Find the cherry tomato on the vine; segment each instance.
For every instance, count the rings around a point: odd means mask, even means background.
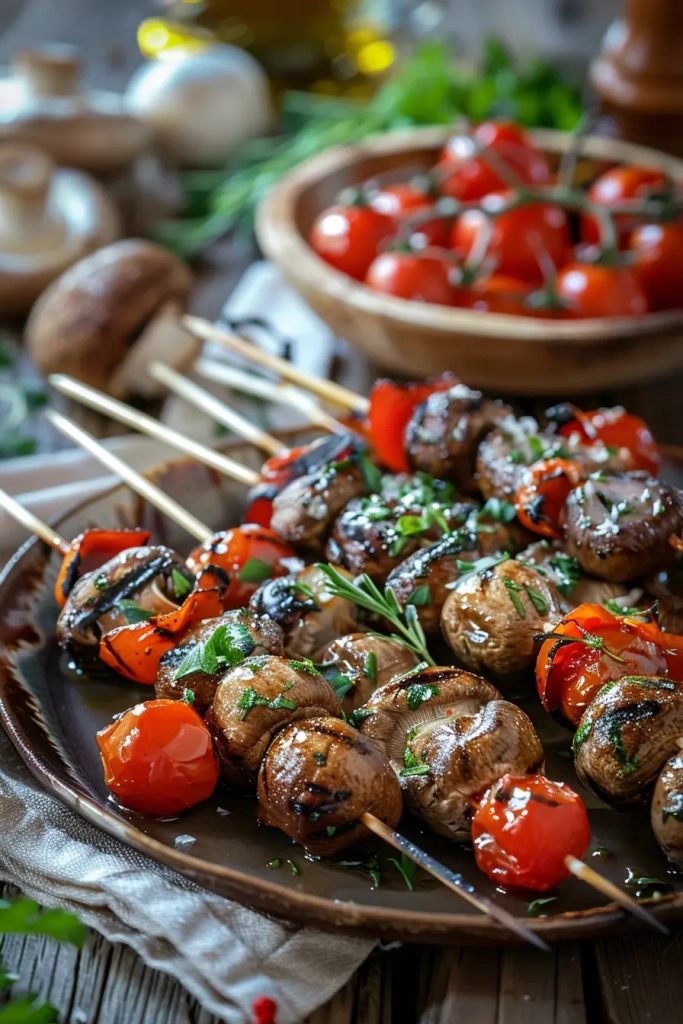
[[[258,586],[267,579],[287,575],[289,570],[282,560],[296,557],[295,551],[272,530],[253,523],[218,533],[194,549],[188,557],[186,563],[189,570],[196,574],[203,568],[214,566],[224,570],[231,579],[224,598],[224,609],[229,610],[244,607]]]
[[[654,310],[674,309],[683,307],[683,219],[673,222],[640,225],[635,229],[630,238],[630,248],[635,254],[634,269],[648,297],[650,308]]]
[[[648,312],[648,300],[635,269],[626,265],[613,266],[600,264],[576,263],[566,264],[557,275],[556,290],[559,297],[567,302],[572,310],[583,317],[637,316]]]
[[[387,379],[379,379],[375,383],[370,394],[369,422],[371,441],[379,461],[393,472],[409,472],[409,467],[405,453],[404,432],[416,407],[426,400],[433,392],[447,390],[459,383],[458,378],[447,372],[439,377],[420,382],[401,383]]]
[[[575,408],[575,418],[561,425],[558,432],[561,436],[569,438],[576,434],[584,444],[588,445],[599,442],[608,447],[628,450],[631,456],[633,469],[644,470],[656,477],[660,468],[661,460],[656,443],[645,421],[619,407],[585,412]]]
[[[525,305],[525,301],[532,289],[529,282],[504,274],[494,274],[476,281],[469,289],[465,290],[458,304],[479,311],[525,315],[527,311]]]
[[[121,805],[139,813],[158,816],[175,815],[207,799],[212,795],[219,778],[219,762],[208,727],[197,711],[184,701],[158,699],[136,705],[111,724],[96,734],[102,760],[106,784]]]
[[[518,518],[521,524],[530,530],[547,538],[557,539],[561,537],[561,518],[568,495],[582,481],[582,469],[576,461],[560,458],[551,458],[539,461],[527,469],[522,483],[515,495],[514,503]]]
[[[472,838],[477,866],[495,882],[501,886],[546,892],[570,876],[564,859],[570,855],[582,860],[589,845],[591,833],[586,809],[579,795],[566,784],[554,782],[542,776],[518,776],[507,774],[488,790],[474,816],[472,824]]]
[[[372,208],[385,215],[392,217],[399,222],[406,216],[419,210],[429,208],[436,201],[424,190],[408,182],[385,185],[370,196],[370,204]]]
[[[375,291],[401,298],[443,305],[453,305],[457,302],[458,293],[455,281],[459,275],[458,268],[451,259],[427,254],[398,251],[383,252],[371,264],[366,277],[366,284]]]
[[[408,242],[414,250],[423,250],[431,247],[442,248],[448,248],[452,229],[453,221],[452,217],[434,216],[427,220],[420,219],[420,223],[416,223],[408,238]]]
[[[495,265],[496,272],[534,283],[540,283],[544,276],[542,268],[544,257],[558,268],[566,261],[570,246],[570,238],[566,215],[559,206],[543,203],[527,203],[499,213],[514,198],[510,192],[498,192],[486,196],[479,209],[466,210],[456,219],[451,236],[451,245],[462,258],[467,258],[480,249],[488,236],[485,254]]]
[[[494,191],[506,187],[507,183],[496,169],[498,161],[504,164],[519,183],[538,185],[548,183],[550,175],[547,159],[530,141],[521,127],[510,122],[498,122],[490,121],[481,123],[471,136],[466,134],[454,136],[446,143],[437,166],[442,176],[440,187],[441,193],[463,201],[477,200]],[[478,151],[483,147],[493,150],[493,160]]]
[[[393,218],[379,212],[370,206],[334,206],[322,212],[316,220],[311,230],[309,240],[315,252],[330,265],[358,280],[363,280],[370,265],[378,253],[382,242],[395,233],[395,222]]]
[[[588,189],[588,197],[593,203],[608,207],[644,197],[653,192],[660,192],[667,186],[668,180],[664,172],[656,168],[631,165],[612,168],[603,173]],[[637,215],[623,214],[614,215],[614,221],[617,232],[619,248],[625,248],[631,231],[638,225],[639,219]],[[581,231],[583,240],[591,244],[598,243],[600,239],[600,228],[598,219],[593,214],[585,214],[581,221]]]

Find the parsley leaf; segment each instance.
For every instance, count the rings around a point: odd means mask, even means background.
[[[415,588],[415,589],[408,599],[407,604],[415,606],[424,606],[431,605],[432,601],[431,592],[428,584],[422,584]]]
[[[390,863],[393,863],[402,876],[407,887],[410,891],[414,891],[415,882],[419,873],[419,866],[405,854],[401,853],[400,858],[389,858]]]
[[[87,937],[87,929],[74,914],[58,909],[42,910],[35,901],[23,897],[13,901],[0,899],[0,934],[38,934],[70,943],[80,948]]]
[[[505,587],[511,602],[520,618],[525,620],[526,616],[526,610],[519,595],[525,589],[509,577],[503,577],[502,581]]]
[[[241,663],[254,650],[255,642],[246,627],[238,623],[223,623],[217,627],[208,639],[188,647],[188,652],[174,673],[174,681],[197,671],[210,675],[216,672],[220,666],[226,665],[232,668]]]
[[[116,605],[122,612],[128,624],[138,624],[146,621],[154,617],[154,613],[142,608],[133,600],[126,598],[121,598]]]
[[[477,523],[485,519],[492,519],[498,522],[506,524],[512,522],[516,516],[516,511],[514,505],[502,499],[495,497],[490,497],[476,515]]]
[[[545,914],[540,914],[541,908],[555,901],[559,897],[545,897],[541,898],[538,898],[530,902],[527,907],[527,912],[528,916],[536,917],[539,916],[545,916]]]
[[[192,583],[178,570],[174,567],[172,570],[172,581],[175,597],[181,600],[191,592],[192,588]]]
[[[555,577],[555,583],[562,596],[569,597],[577,584],[583,578],[584,574],[576,558],[565,554],[557,554],[549,559],[549,564],[554,571]]]
[[[433,683],[414,683],[407,688],[406,695],[408,705],[411,710],[417,710],[423,703],[440,694],[439,687]]]
[[[237,708],[241,711],[240,719],[244,720],[252,709],[257,706],[264,706],[271,710],[278,710],[283,709],[294,710],[298,707],[296,702],[284,696],[284,692],[279,694],[272,700],[260,694],[251,687],[247,687],[243,691],[241,696],[237,704]],[[291,683],[285,686],[285,691],[295,684]]]
[[[361,454],[358,461],[367,488],[371,495],[380,493],[382,484],[382,474],[378,467],[374,464],[366,454]]]
[[[245,563],[239,573],[238,578],[240,582],[247,583],[261,583],[273,576],[273,566],[258,558],[250,558]]]

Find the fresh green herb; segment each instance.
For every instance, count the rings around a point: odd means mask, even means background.
[[[288,864],[291,873],[296,876],[300,875],[300,870],[298,866],[291,859],[287,859],[286,863]]]
[[[363,671],[364,676],[370,681],[374,683],[377,679],[377,671],[378,667],[377,656],[375,652],[369,652],[366,656]]]
[[[508,577],[503,577],[502,581],[505,587],[511,602],[520,618],[525,620],[526,616],[526,610],[520,597],[519,594],[524,592],[524,588]]]
[[[652,898],[657,899],[673,889],[673,884],[654,877],[646,876],[640,876],[635,869],[627,868],[627,876],[624,884],[634,891],[634,895],[639,898]]]
[[[590,854],[590,856],[600,859],[607,859],[613,857],[613,852],[605,847],[596,847]]]
[[[593,722],[589,711],[584,716],[573,738],[572,747],[574,753],[579,753],[578,752],[592,730]]]
[[[512,522],[516,516],[516,511],[514,505],[502,499],[492,497],[486,500],[484,505],[477,514],[476,518],[479,523],[485,519],[492,519],[495,521],[506,524]]]
[[[317,601],[314,593],[310,587],[299,581],[294,582],[294,589],[299,593],[306,598],[315,602]]]
[[[413,605],[417,607],[430,605],[432,601],[430,589],[428,584],[422,584],[415,588],[415,589],[406,602],[409,605]]]
[[[333,837],[336,832],[338,827],[334,826],[326,826],[326,832],[328,837]]]
[[[327,577],[329,590],[335,596],[344,598],[388,620],[396,630],[396,634],[391,634],[391,639],[397,639],[429,664],[435,664],[427,648],[426,639],[418,618],[415,607],[409,604],[403,612],[393,591],[388,587],[381,593],[367,574],[363,574],[351,582],[332,566],[326,563],[317,563],[317,567]]]
[[[128,624],[138,624],[146,621],[154,617],[154,613],[139,606],[135,601],[125,598],[121,598],[116,605],[122,612]]]
[[[392,517],[392,509],[387,506],[381,497],[374,495],[372,497],[361,499],[361,510],[367,521],[372,523],[386,520]]]
[[[192,690],[188,688],[184,688],[183,693],[182,700],[190,706],[194,705],[195,701],[195,695]]]
[[[105,590],[108,585],[108,579],[105,573],[100,573],[93,581],[93,586],[98,590]]]
[[[401,853],[400,858],[389,858],[389,861],[395,866],[402,876],[407,887],[410,891],[414,890],[416,880],[420,870],[418,865],[408,857],[405,853]]]
[[[509,461],[513,464],[517,465],[522,464],[526,464],[526,459],[523,452],[518,449],[514,449],[509,452],[507,457]]]
[[[575,488],[573,493],[576,501],[579,506],[585,505],[587,500],[585,487],[582,485]]]
[[[533,461],[537,461],[543,459],[545,455],[545,445],[542,439],[536,435],[532,435],[527,438],[527,444],[532,456]]]
[[[294,671],[306,674],[319,675],[318,671],[314,663],[309,659],[304,658],[297,660],[292,659],[288,661],[288,666]]]
[[[614,747],[616,757],[621,766],[620,773],[623,776],[627,776],[636,771],[639,766],[639,760],[637,757],[629,758],[622,740],[620,728],[618,722],[612,722],[609,732],[609,738]]]
[[[328,471],[337,473],[349,468],[354,464],[354,458],[351,456],[347,456],[331,463],[327,466]]]
[[[614,615],[621,617],[632,617],[650,619],[650,609],[641,609],[634,607],[624,607],[618,603],[617,599],[609,599],[604,602],[604,607]]]
[[[87,936],[87,929],[74,914],[57,909],[42,910],[37,903],[30,899],[22,897],[13,901],[0,898],[0,934],[37,934],[67,942],[79,948],[82,946]]]
[[[355,683],[348,675],[337,672],[332,677],[326,676],[328,682],[337,697],[340,702],[346,694],[354,687]]]
[[[528,584],[524,584],[524,589],[537,613],[542,616],[546,615],[548,611],[548,604],[538,590]]]
[[[671,793],[668,798],[666,804],[661,810],[662,822],[664,823],[670,818],[683,823],[683,794],[679,793]]]
[[[440,694],[438,685],[431,683],[414,683],[407,688],[406,695],[408,705],[411,710],[417,710],[423,703]]]
[[[192,585],[183,574],[174,567],[172,570],[172,583],[176,599],[182,599],[188,595],[192,589]]]
[[[415,765],[401,769],[399,773],[401,777],[409,777],[425,775],[431,771],[430,765],[426,763],[418,763]]]
[[[255,583],[259,584],[272,577],[273,573],[273,566],[258,558],[249,558],[240,571],[238,577],[239,581],[245,583]]]
[[[379,888],[381,881],[381,876],[379,862],[377,856],[373,856],[364,861],[338,861],[337,864],[341,867],[347,869],[356,869],[367,875],[371,878],[373,888]]]
[[[527,907],[527,915],[532,917],[545,916],[545,913],[540,913],[541,908],[557,900],[558,897],[545,897],[541,898],[538,898],[530,902]]]
[[[252,709],[257,706],[264,706],[271,710],[278,710],[282,709],[295,710],[298,706],[296,702],[284,696],[284,692],[271,700],[260,694],[251,687],[247,687],[243,691],[237,704],[237,708],[241,711],[240,719],[244,721]],[[286,684],[284,690],[290,689],[293,684]]]
[[[485,556],[473,562],[456,559],[456,567],[462,574],[458,579],[453,582],[446,585],[446,589],[460,589],[461,586],[475,576],[504,562],[510,559],[509,552],[502,552],[489,556]]]
[[[281,867],[282,862],[280,858],[276,857],[267,862],[266,867],[273,869],[276,869]]]
[[[349,716],[348,721],[355,728],[359,728],[366,719],[375,713],[374,710],[362,707],[353,711]]]
[[[239,623],[223,623],[217,627],[208,639],[188,647],[188,652],[176,670],[173,677],[176,681],[197,671],[211,676],[222,666],[235,667],[251,654],[255,646],[255,642],[246,627]]]
[[[361,454],[358,459],[359,465],[367,488],[371,495],[380,494],[382,483],[382,474],[378,467],[374,464],[366,454]]]
[[[318,810],[314,810],[310,812],[308,818],[309,822],[314,823],[320,819],[321,814]]]
[[[564,554],[557,554],[549,559],[549,564],[555,572],[555,583],[562,596],[569,597],[577,584],[583,577],[583,573],[577,559],[571,556]]]

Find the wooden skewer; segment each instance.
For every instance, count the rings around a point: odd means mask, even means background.
[[[58,391],[94,409],[131,428],[168,444],[191,455],[205,464],[234,479],[251,487],[260,481],[259,475],[236,461],[192,439],[188,438],[157,420],[75,379],[63,374],[54,374],[49,377],[49,383]]]
[[[255,363],[270,368],[284,378],[315,394],[333,406],[365,415],[369,408],[369,400],[334,382],[323,380],[277,356],[199,317],[186,315],[181,318],[182,324],[192,333],[203,339],[218,342],[228,349]]]
[[[533,945],[545,952],[551,952],[547,943],[508,912],[481,894],[459,874],[450,870],[399,833],[389,827],[370,812],[366,812],[359,818],[368,829],[399,851],[407,856],[447,887],[452,890],[488,916],[496,920],[506,928]]]
[[[64,555],[68,554],[71,550],[71,544],[51,527],[25,508],[5,491],[0,489],[0,507],[30,532]]]
[[[221,361],[202,357],[194,364],[194,370],[199,376],[237,391],[276,403],[289,406],[305,416],[310,423],[334,433],[346,433],[347,429],[343,424],[323,410],[316,400],[302,391],[291,386],[281,384],[255,374],[246,372]]]
[[[665,935],[670,934],[669,929],[636,900],[596,871],[574,856],[568,855],[565,859],[565,864],[568,870],[579,879],[588,884],[601,893],[616,902],[629,912],[643,921],[656,930]]]
[[[245,417],[236,412],[204,388],[196,384],[170,367],[158,362],[152,362],[147,369],[148,374],[177,395],[227,427],[242,438],[254,444],[272,457],[286,451],[286,446],[277,438],[256,426]]]
[[[46,418],[65,436],[94,456],[100,462],[123,480],[134,491],[201,542],[214,536],[214,532],[156,486],[97,441],[97,440],[67,417],[49,408],[45,413]]]

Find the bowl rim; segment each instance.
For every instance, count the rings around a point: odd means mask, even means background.
[[[317,256],[297,226],[295,214],[299,201],[308,189],[344,168],[359,165],[370,156],[389,156],[409,149],[429,151],[441,147],[453,128],[444,126],[399,130],[371,136],[361,142],[332,147],[304,162],[281,178],[260,203],[256,215],[256,236],[262,249],[288,279],[288,267],[296,267],[296,286],[300,291],[302,279],[311,292],[320,292],[364,314],[448,335],[467,333],[493,339],[507,339],[531,344],[554,342],[580,345],[621,341],[627,337],[657,335],[679,330],[683,324],[683,310],[659,311],[636,317],[612,317],[559,321],[548,318],[519,317],[511,314],[487,313],[407,300],[375,292],[332,267]],[[643,146],[602,136],[588,135],[582,138],[582,155],[599,159],[613,159],[626,164],[638,162],[660,167],[676,181],[683,183],[683,159]],[[557,154],[567,151],[576,139],[573,133],[544,129],[532,129],[527,133],[540,148]]]

